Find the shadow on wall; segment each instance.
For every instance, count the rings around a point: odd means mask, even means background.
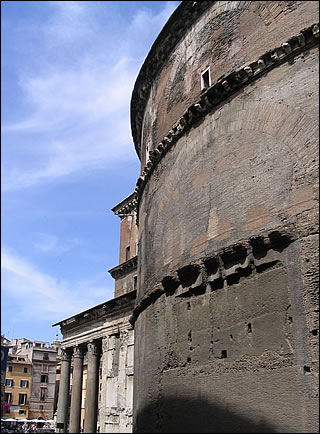
[[[138,413],[134,425],[133,433],[272,433],[277,432],[273,426],[262,418],[260,419],[252,407],[253,418],[257,421],[253,421],[235,413],[229,409],[224,409],[203,399],[187,400],[176,398],[167,398],[158,400],[152,404],[147,405],[143,410]]]

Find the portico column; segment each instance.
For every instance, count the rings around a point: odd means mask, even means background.
[[[88,347],[87,351],[88,359],[87,376],[86,395],[85,412],[84,431],[86,433],[96,433],[97,423],[98,390],[99,376],[99,346],[98,342],[92,341],[88,343]]]
[[[73,365],[72,386],[71,403],[69,433],[80,433],[81,404],[82,392],[83,363],[83,348],[79,346],[75,346],[73,353]]]
[[[57,411],[57,416],[56,423],[63,424],[63,428],[57,428],[57,432],[62,433],[66,433],[68,424],[68,415],[69,393],[70,374],[71,356],[71,349],[62,349],[61,354],[61,370],[60,379],[58,400]]]

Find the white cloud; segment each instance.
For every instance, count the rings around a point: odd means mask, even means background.
[[[81,244],[81,240],[75,238],[68,240],[61,241],[57,236],[49,234],[43,233],[35,233],[36,240],[33,245],[36,250],[47,253],[60,253],[69,251],[77,247]]]
[[[25,116],[2,125],[3,161],[5,168],[2,172],[2,191],[11,191],[23,189],[39,184],[65,178],[76,174],[109,167],[116,162],[136,159],[138,169],[139,164],[132,141],[129,115],[131,96],[136,76],[141,65],[141,52],[147,53],[150,47],[146,45],[145,38],[153,41],[155,29],[159,31],[179,2],[167,2],[165,8],[156,14],[149,9],[143,9],[137,13],[125,30],[119,30],[119,35],[111,35],[118,40],[118,51],[114,39],[110,42],[108,33],[97,34],[97,29],[102,32],[101,23],[96,23],[99,2],[53,1],[49,3],[53,11],[50,20],[41,25],[41,56],[37,57],[35,66],[31,68],[31,61],[27,68],[22,67],[19,73],[20,78],[19,83],[23,103],[28,106]],[[25,154],[30,158],[20,158]]]
[[[6,283],[4,292],[10,292],[10,297],[15,300],[15,307],[17,316],[24,315],[24,319],[27,323],[28,318],[43,320],[44,319],[56,321],[73,315],[111,298],[113,295],[113,289],[104,288],[96,283],[96,278],[90,280],[74,282],[70,282],[63,280],[42,272],[24,258],[20,257],[15,253],[6,249],[1,249],[1,259],[2,279]]]

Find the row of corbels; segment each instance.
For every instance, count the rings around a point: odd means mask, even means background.
[[[171,272],[167,275],[137,302],[129,321],[133,325],[140,314],[163,295],[170,296],[187,296],[204,294],[208,285],[212,290],[215,282],[222,281],[228,281],[232,276],[241,275],[246,270],[251,271],[266,264],[273,265],[279,262],[278,256],[274,257],[267,257],[267,252],[272,249],[278,252],[284,249],[296,239],[296,231],[294,225],[289,225],[286,227],[276,228],[270,232],[263,232],[246,240],[239,241],[235,244],[224,248]],[[263,260],[255,259],[262,256]]]
[[[319,37],[319,24],[315,24],[303,30],[297,35],[292,37],[281,45],[281,46],[267,52],[256,61],[251,63],[236,71],[233,71],[226,76],[222,76],[219,80],[207,89],[204,90],[199,101],[189,106],[182,116],[172,127],[164,138],[154,150],[150,151],[148,160],[142,172],[137,181],[135,190],[136,198],[137,214],[141,196],[147,181],[157,165],[162,158],[179,138],[198,120],[203,117],[210,111],[228,97],[250,82],[257,78],[267,71],[300,53],[303,48],[307,46],[312,46]]]

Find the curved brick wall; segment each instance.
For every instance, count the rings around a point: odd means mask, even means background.
[[[196,11],[198,2],[183,2],[172,16],[152,48],[137,80],[131,105],[133,137],[143,166],[137,184],[139,231],[138,289],[136,306],[132,319],[135,330],[134,432],[317,432],[318,312],[317,288],[318,242],[317,200],[318,180],[318,26],[318,2],[202,2],[201,10]],[[201,93],[199,73],[210,66],[212,87]],[[161,54],[172,28],[179,36],[165,57]],[[154,68],[152,78],[145,73],[153,59],[158,68]],[[146,162],[146,145],[151,152]]]

